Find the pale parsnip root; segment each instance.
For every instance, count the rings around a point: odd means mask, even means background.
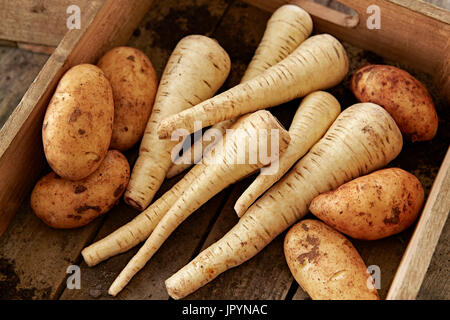
[[[276,10],[268,21],[264,35],[240,83],[242,83],[251,79],[260,74],[270,67],[278,63],[294,51],[311,34],[313,26],[311,17],[305,10],[295,5],[287,5],[282,6]],[[167,173],[167,178],[170,178],[181,173],[194,164],[198,163],[201,159],[203,151],[212,143],[217,143],[212,136],[213,130],[207,130],[204,134],[202,139],[194,142],[193,146],[182,155],[172,166]],[[219,130],[223,135],[227,129],[233,125],[236,119],[226,120],[214,125],[211,129]]]
[[[94,243],[82,250],[83,257],[88,266],[93,266],[113,256],[127,251],[148,238],[149,236],[161,219],[175,202],[190,185],[192,181],[196,180],[202,172],[203,167],[194,167],[179,182],[142,212],[131,221],[104,238]]]
[[[400,153],[402,146],[402,136],[392,117],[380,106],[371,103],[355,104],[342,112],[321,140],[293,168],[287,175],[270,189],[256,202],[249,209],[234,227],[221,239],[202,252],[194,260],[165,281],[168,294],[176,300],[184,297],[211,281],[224,271],[239,265],[253,257],[276,237],[308,212],[308,206],[314,197],[321,193],[331,190],[348,181],[384,166]]]
[[[236,202],[234,208],[240,218],[250,206],[258,198],[284,175],[294,164],[298,160],[323,136],[339,114],[341,109],[339,103],[331,94],[321,91],[317,91],[306,96],[301,103],[294,117],[291,125],[289,129],[291,140],[287,150],[280,157],[278,170],[276,173],[265,175],[261,173],[245,191]]]
[[[170,168],[167,173],[166,177],[171,178],[181,173],[192,166],[200,162],[202,158],[206,155],[207,151],[220,141],[225,134],[227,129],[231,127],[235,123],[237,119],[229,119],[221,122],[213,126],[209,129],[204,132],[202,138],[194,142],[192,146],[177,159],[175,161]]]
[[[162,119],[193,106],[210,97],[216,92],[223,83],[228,75],[230,68],[230,60],[228,55],[216,41],[207,37],[198,35],[192,35],[184,38],[179,42],[170,57],[162,76],[155,99],[155,103],[140,146],[139,156],[133,169],[130,181],[124,196],[125,201],[130,205],[140,210],[145,209],[151,201],[165,178],[166,174],[172,163],[171,152],[178,142],[169,140],[159,140],[157,133],[157,129]]]
[[[278,158],[280,153],[286,150],[290,140],[288,133],[268,111],[259,111],[244,117],[240,118],[224,138],[224,144],[223,148],[211,153],[207,160],[209,164],[199,163],[193,169],[203,167],[202,173],[187,189],[163,217],[145,243],[118,276],[109,289],[110,295],[117,295],[138,271],[144,267],[147,262],[176,228],[191,214],[215,195],[236,181],[268,164],[262,161],[263,150],[269,150],[270,159]],[[270,136],[274,129],[279,134],[272,140]],[[265,139],[263,133],[269,134],[269,138]],[[261,148],[264,144],[268,149]],[[257,149],[251,148],[257,145]]]
[[[256,77],[232,88],[189,109],[168,117],[163,120],[158,128],[159,137],[166,139],[175,129],[185,129],[191,134],[194,130],[194,121],[200,121],[203,128],[256,110],[263,109],[283,103],[315,91],[328,88],[337,84],[344,78],[348,71],[348,59],[345,49],[339,41],[327,33],[308,38],[292,53],[283,60]]]
[[[245,72],[241,82],[245,82],[258,76],[266,70],[279,62],[285,58],[290,54],[304,41],[310,36],[313,28],[313,23],[309,14],[301,8],[295,5],[287,5],[282,6],[274,12],[268,21],[265,32],[261,41],[256,50],[254,55]]]

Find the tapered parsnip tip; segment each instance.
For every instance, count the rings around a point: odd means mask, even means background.
[[[140,211],[143,211],[145,208],[139,202],[135,200],[130,196],[129,197],[128,192],[127,190],[123,198],[125,202],[126,203],[130,206]]]
[[[93,259],[91,254],[90,251],[91,251],[90,246],[85,248],[81,251],[81,254],[84,260],[89,267],[95,266],[98,262],[94,259]]]
[[[112,296],[116,296],[118,293],[117,289],[113,288],[113,286],[111,286],[108,291],[108,294]]]
[[[170,297],[176,300],[182,299],[184,296],[179,294],[179,293],[176,289],[177,286],[173,284],[172,278],[170,278],[165,281],[166,290]]]
[[[236,202],[234,206],[234,209],[236,213],[239,218],[243,216],[246,211],[247,208],[240,203]]]
[[[168,128],[170,127],[169,123],[170,122],[165,120],[167,119],[163,119],[160,123],[158,129],[157,128],[158,137],[161,139],[168,139],[170,135],[170,131]]]
[[[122,271],[119,275],[114,281],[108,290],[108,294],[112,296],[117,296],[123,289],[128,283],[130,279],[127,279],[125,275],[123,269]],[[124,271],[126,269],[125,267]]]
[[[176,176],[180,174],[193,165],[196,162],[194,162],[186,164],[186,163],[177,164],[173,164],[171,168],[169,170],[166,175],[166,178],[169,179]]]
[[[183,167],[175,167],[174,163],[171,168],[169,170],[166,175],[166,179],[169,179],[177,175],[183,171],[184,171],[185,168]]]

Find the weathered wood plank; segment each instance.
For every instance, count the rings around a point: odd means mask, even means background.
[[[51,46],[56,47],[65,34],[68,30],[66,23],[67,19],[70,15],[66,11],[70,5],[76,5],[80,8],[81,18],[81,23],[86,23],[89,19],[85,15],[88,11],[87,9],[91,1],[85,0],[24,0],[13,2],[6,0],[0,0],[0,38],[14,41]]]
[[[86,226],[81,228],[68,230],[58,230],[49,227],[36,217],[30,206],[28,197],[21,206],[9,227],[0,238],[0,299],[55,299],[59,297],[65,287],[66,271],[68,266],[80,264],[80,252],[91,240],[95,235],[105,219],[110,213],[96,219]],[[129,212],[129,207],[122,202],[112,210],[118,216],[123,210],[130,217],[137,212]],[[137,148],[126,153],[129,162],[134,163],[137,153]],[[45,171],[50,171],[49,166]]]
[[[292,277],[285,261],[282,249],[283,245],[284,233],[278,237],[261,252],[256,256],[238,267],[229,270],[222,274],[214,280],[186,298],[188,299],[231,299],[257,299],[284,299],[292,283]],[[201,250],[203,250],[213,243],[218,240],[237,223],[238,218],[233,208],[234,204],[238,198],[254,178],[250,177],[235,185],[229,198],[207,238]]]
[[[450,139],[450,132],[445,129],[448,125],[450,119],[447,102],[440,96],[437,89],[432,85],[433,81],[428,75],[408,70],[428,87],[436,104],[436,108],[440,118],[438,133],[432,141],[423,143],[412,143],[404,140],[403,149],[399,156],[389,164],[389,167],[399,167],[412,173],[418,177],[425,190],[425,196],[428,197],[431,187],[444,158]],[[367,265],[378,265],[381,270],[381,288],[379,292],[381,297],[385,298],[414,228],[412,227],[398,235],[375,241],[361,241],[351,240],[360,253]],[[349,88],[349,79],[355,70],[366,64],[372,63],[383,64],[393,64],[404,69],[410,69],[403,64],[386,60],[374,54],[347,44],[345,45],[350,61],[350,70],[349,74],[340,85],[329,90],[340,102],[343,108],[347,107],[357,102]],[[441,277],[448,273],[450,269],[448,261],[435,255],[441,265],[442,272]],[[299,299],[308,297],[300,287],[292,299]]]
[[[44,226],[31,212],[25,203],[8,231],[0,238],[0,289],[0,297],[23,298],[57,297],[64,288],[65,268],[72,263],[80,263],[79,252],[101,223],[101,218],[85,228],[90,230],[71,230],[69,238]],[[238,298],[244,299],[255,298],[285,298],[292,281],[282,253],[283,234],[255,258],[235,269],[228,271],[190,297],[199,299]],[[162,285],[164,280],[190,259],[188,254],[182,257],[179,265],[172,264],[173,270],[166,270],[167,262],[172,256],[183,250],[182,239],[188,239],[190,251],[195,252],[194,243],[200,244],[202,239],[192,239],[191,226],[200,225],[201,233],[206,231],[203,223],[213,221],[213,209],[221,206],[213,203],[218,197],[222,202],[227,197],[226,193],[215,198],[181,226],[147,267],[135,279],[119,298],[168,298]],[[183,20],[183,12],[169,9],[161,3],[161,8],[170,18],[153,17],[144,23],[128,43],[144,50],[156,65],[159,60],[157,69],[159,76],[170,51],[169,41],[174,41],[171,37],[172,32],[189,32],[190,18]],[[399,162],[393,163],[417,175],[428,191],[443,157],[441,148],[449,141],[448,124],[448,106],[439,101],[438,112],[441,119],[437,141],[404,146],[408,151]],[[367,264],[377,264],[381,267],[382,285],[380,292],[384,298],[409,238],[412,229],[400,235],[376,242],[354,242]],[[257,36],[259,28],[249,21],[255,14],[264,24],[269,15],[254,8],[254,12],[241,21],[235,20],[235,25],[226,23],[228,16],[224,17],[221,26],[214,35],[227,50],[235,51],[232,56],[238,56],[238,60],[233,59],[233,70],[226,86],[237,83],[257,43],[249,45],[240,43],[242,24]],[[108,286],[137,249],[136,249],[89,269],[82,263],[82,287],[81,291],[65,290],[61,298],[66,299],[109,298],[106,294]],[[418,296],[421,299],[450,299],[447,277],[449,271],[448,250],[449,224],[448,220]],[[251,177],[233,187],[233,191],[203,247],[221,237],[237,220],[231,208],[245,185],[251,182]],[[109,213],[97,238],[101,238],[132,218],[136,212],[122,204]],[[382,59],[372,54],[347,46],[352,60],[358,59],[373,63],[383,63]],[[347,79],[343,85],[331,90],[346,107],[355,101],[348,89]],[[46,260],[47,255],[33,252],[48,246],[55,255],[53,264]],[[275,108],[271,110],[281,118],[284,111],[294,112],[295,106],[284,108]],[[293,298],[298,300],[309,297],[299,288]],[[251,11],[239,2],[232,7],[239,7],[242,12]],[[166,33],[154,34],[157,27],[164,28]],[[422,81],[430,83],[429,78],[420,75]],[[175,179],[164,184],[163,188],[168,188]],[[36,259],[35,267],[29,266],[31,259]],[[188,6],[183,8],[194,12],[195,8]],[[351,64],[353,73],[358,64]],[[141,38],[151,38],[148,43]],[[232,47],[226,43],[235,41]],[[50,278],[45,273],[54,273]],[[64,241],[68,241],[64,250]],[[250,289],[245,288],[246,283]]]
[[[330,2],[326,5],[329,7],[340,12],[342,12],[351,15],[357,15],[357,13],[351,8],[335,0],[330,0]]]
[[[292,283],[292,278],[284,258],[282,247],[284,234],[278,237],[266,248],[254,258],[238,267],[228,271],[221,275],[216,279],[188,297],[186,299],[284,299]],[[270,15],[253,7],[236,1],[223,19],[215,35],[218,40],[224,47],[230,55],[233,62],[233,71],[228,83],[230,85],[238,83],[254,53],[263,34]],[[202,250],[218,240],[237,223],[238,218],[233,208],[237,199],[253,180],[255,175],[236,184],[232,189],[231,194],[202,247]],[[271,108],[271,112],[277,117],[284,126],[288,128],[300,100],[296,100],[275,108]]]
[[[390,1],[376,0],[367,1],[345,0],[340,0],[340,2],[354,9],[358,14],[358,18],[350,16],[344,19],[338,18],[343,23],[332,23],[332,14],[325,8],[320,9],[313,3],[307,0],[292,0],[291,2],[303,7],[312,14],[315,31],[331,33],[339,39],[353,44],[364,49],[372,51],[386,58],[401,61],[421,71],[426,72],[434,77],[435,85],[441,89],[441,93],[450,101],[450,77],[448,77],[449,58],[447,48],[449,44],[450,24],[448,11],[421,1],[414,1],[413,10],[407,7],[408,0],[394,0]],[[378,29],[370,29],[365,26],[370,14],[366,12],[368,5],[377,5],[382,13],[382,26]],[[265,10],[272,11],[288,1],[280,0],[266,1],[262,0],[244,0]],[[335,11],[334,15],[339,16],[343,14]],[[420,42],[414,41],[421,38]]]
[[[216,212],[222,205],[224,198],[228,195],[226,190],[209,201],[183,223],[170,237],[147,265],[137,274],[123,291],[118,295],[118,299],[169,299],[163,281],[186,263],[191,258],[207,230],[210,222],[214,217]],[[138,250],[139,246],[127,252],[109,259],[92,268],[88,267],[83,261],[80,266],[82,278],[81,289],[75,290],[65,289],[60,298],[64,300],[71,299],[113,299],[107,292],[110,285],[132,257]],[[139,212],[124,204],[111,211],[94,240],[99,240],[129,221]],[[181,177],[176,177],[166,182],[156,196],[158,197],[171,188]]]
[[[449,147],[446,156],[440,168],[416,228],[401,261],[387,296],[388,299],[415,299],[419,291],[441,233],[448,216],[450,209],[450,149]]]
[[[0,299],[54,299],[59,295],[66,276],[67,266],[77,263],[79,253],[86,244],[101,222],[102,218],[97,219],[87,226],[80,229],[68,230],[61,230],[51,229],[35,216],[29,205],[29,201],[25,201],[7,231],[0,238]]]
[[[21,99],[26,91],[49,57],[48,55],[31,53],[14,47],[0,47],[0,128],[1,128]]]
[[[95,1],[90,3],[91,21],[87,21],[82,30],[69,32],[46,64],[0,132],[0,162],[1,190],[0,197],[2,205],[0,212],[0,232],[5,229],[12,215],[16,211],[25,196],[29,198],[29,191],[45,166],[45,159],[42,153],[41,132],[41,122],[48,101],[61,75],[71,66],[84,62],[93,62],[112,45],[124,43],[138,23],[129,17],[137,18],[148,9],[151,1],[136,1],[135,5],[126,6],[130,1],[115,0],[106,2],[99,11]],[[15,280],[8,291],[12,294],[19,289],[30,290],[24,298],[55,298],[59,293],[65,270],[61,270],[62,261],[68,260],[72,261],[78,257],[81,250],[95,233],[101,221],[98,219],[87,227],[71,231],[57,230],[53,232],[33,216],[25,202],[15,222],[0,239],[6,242],[2,249],[10,247],[10,250],[2,251],[2,258],[5,263],[5,270],[10,270],[13,264],[16,276],[12,275]],[[36,241],[27,240],[26,235],[35,235]],[[114,15],[116,24],[110,24],[110,15]],[[65,249],[58,250],[54,247],[65,245]],[[10,277],[2,278],[1,281],[11,281]],[[48,260],[57,260],[53,266]]]
[[[448,10],[441,10],[444,9],[450,9],[450,4],[443,1],[429,0],[414,1],[410,0],[387,0],[391,2],[412,10],[441,21],[450,24],[450,16]]]
[[[427,2],[439,7],[447,9],[450,9],[450,2],[446,0],[424,0],[422,1]]]
[[[450,300],[450,282],[448,276],[450,272],[450,264],[449,260],[450,254],[450,220],[447,220],[436,248],[434,254],[417,297],[417,299],[435,299]]]
[[[84,32],[88,25],[87,21],[85,28],[72,32],[59,47],[57,53],[51,56],[30,86],[19,104],[0,130],[0,177],[1,175],[0,186],[2,190],[0,194],[0,203],[4,204],[0,211],[0,235],[6,229],[15,212],[20,206],[26,195],[31,189],[32,185],[36,180],[40,171],[44,168],[44,159],[41,140],[41,124],[47,104],[59,78],[68,67],[80,59],[87,58],[82,54],[78,55],[74,52],[79,40],[85,36]],[[97,12],[96,1],[90,7],[91,19],[94,15],[93,12]],[[91,50],[84,50],[85,55]]]
[[[181,38],[192,33],[212,35],[229,4],[222,0],[212,3],[205,0],[200,1],[186,0],[181,2],[175,1],[156,2],[145,17],[128,42],[128,45],[141,49],[149,56],[159,77],[160,77],[171,52]],[[147,265],[133,279],[119,295],[118,299],[169,299],[163,281],[179,269],[190,259],[201,243],[209,227],[210,221],[214,219],[229,191],[224,191],[212,199],[196,212],[179,227]],[[128,252],[108,260],[93,268],[89,268],[84,262],[81,266],[83,277],[83,284],[81,290],[72,290],[66,289],[60,299],[91,299],[98,296],[103,299],[111,298],[107,293],[109,286],[138,249],[134,248]],[[98,240],[109,234],[130,220],[136,215],[137,211],[128,208],[122,212],[112,211],[101,228],[95,240]],[[155,198],[156,199],[182,177],[176,177],[165,182]]]
[[[50,55],[54,52],[56,48],[55,47],[39,45],[24,43],[17,43],[18,48],[32,52]]]
[[[42,120],[49,100],[60,78],[67,69],[76,64],[96,61],[100,55],[113,46],[124,43],[129,37],[136,26],[151,4],[151,0],[136,0],[134,4],[124,0],[106,0],[99,11],[97,1],[91,1],[87,15],[92,20],[86,21],[81,30],[71,30],[64,38],[54,53],[50,57],[32,84],[19,104],[0,131],[0,187],[2,191],[0,195],[0,202],[4,204],[0,211],[0,234],[4,231],[16,211],[38,177],[45,164],[41,139]],[[114,15],[114,23],[110,22]]]

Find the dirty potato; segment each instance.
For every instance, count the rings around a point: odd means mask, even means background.
[[[405,71],[392,66],[384,65],[368,65],[356,71],[351,80],[351,89],[358,100],[362,102],[372,102],[381,105],[389,112],[396,122],[404,136],[413,141],[421,141],[430,140],[435,136],[438,126],[438,117],[431,96],[421,82]]]
[[[129,47],[117,47],[106,53],[98,62],[98,67],[102,69],[112,86],[114,99],[114,122],[111,143],[111,148],[123,151],[129,149],[139,141],[143,134],[150,114],[152,110],[154,100],[157,89],[157,76],[150,60],[144,53],[137,49]]]
[[[130,168],[127,159],[118,151],[114,150],[110,150],[98,169],[85,179],[76,182],[61,178],[54,172],[48,174],[39,180],[34,189],[31,195],[31,206],[36,215],[48,225],[54,228],[72,228],[84,226],[97,217],[105,213],[113,207],[125,190],[129,180]]]
[[[401,232],[410,226],[417,218],[424,200],[424,191],[420,182],[415,176],[399,168],[391,168],[380,170],[353,180],[332,191],[320,195],[313,199],[310,205],[310,211],[317,217],[331,226],[343,233],[357,239],[370,240],[380,239]]]
[[[338,232],[320,221],[314,220],[303,220],[292,227],[287,234],[284,243],[284,253],[291,272],[301,287],[315,300],[378,300],[378,294],[364,262],[357,251],[348,239]]]
[[[48,106],[43,123],[42,134],[45,155],[50,166],[57,175],[70,180],[80,180],[90,175],[99,167],[107,152],[111,138],[114,112],[112,89],[102,70],[91,64],[82,64],[71,68],[62,77]]]

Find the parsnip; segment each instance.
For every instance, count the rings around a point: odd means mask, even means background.
[[[130,261],[111,286],[108,292],[112,295],[117,295],[131,279],[147,262],[176,228],[191,214],[215,195],[233,183],[275,160],[278,159],[280,153],[285,151],[290,141],[289,134],[269,112],[262,110],[240,118],[223,139],[223,148],[217,148],[205,159],[206,163],[199,163],[195,167],[203,167],[203,171],[191,184],[163,217],[142,247]]]
[[[264,35],[240,83],[242,83],[251,79],[265,71],[268,68],[278,63],[295,50],[312,32],[312,20],[309,14],[301,8],[295,5],[287,5],[282,6],[276,10],[268,21]],[[168,179],[182,172],[200,161],[204,150],[212,143],[217,143],[212,136],[213,130],[207,130],[204,134],[202,139],[196,141],[191,148],[184,153],[171,167],[166,174]],[[235,119],[226,120],[214,125],[213,128],[224,134],[227,128],[230,128],[236,120]]]
[[[245,191],[236,202],[234,208],[238,216],[242,216],[255,200],[258,198],[284,175],[294,164],[298,160],[322,137],[334,121],[340,112],[340,104],[331,94],[321,91],[317,91],[306,96],[301,103],[294,117],[291,125],[289,129],[291,140],[287,150],[281,155],[277,172],[270,174],[265,174],[261,173]]]
[[[82,250],[83,257],[88,266],[93,266],[113,256],[127,251],[148,238],[148,237],[163,216],[190,185],[194,181],[198,178],[204,167],[196,167],[191,170],[174,186],[162,196],[155,201],[146,209],[137,216],[131,221],[121,227],[106,237],[90,245]]]
[[[171,152],[178,142],[169,140],[160,140],[157,135],[157,129],[162,119],[185,109],[191,107],[212,96],[224,82],[230,70],[230,60],[228,55],[216,41],[207,37],[198,35],[192,35],[184,38],[179,42],[170,57],[163,74],[158,88],[152,113],[148,121],[144,136],[140,146],[139,156],[133,169],[130,181],[124,196],[125,201],[130,205],[140,210],[145,209],[151,201],[161,185],[172,162]]]
[[[314,91],[328,88],[337,84],[344,78],[348,71],[348,59],[344,48],[338,40],[327,34],[320,34],[307,39],[287,57],[261,74],[195,106],[179,113],[168,117],[162,120],[158,128],[159,137],[164,139],[169,137],[172,132],[177,129],[186,129],[186,133],[194,132],[194,121],[201,122],[201,126],[204,127],[257,110],[277,105],[305,95]]]
[[[371,103],[355,104],[342,112],[324,136],[292,169],[288,174],[253,204],[240,220],[224,237],[199,254],[196,258],[166,281],[166,287],[170,296],[176,299],[182,298],[198,289],[215,278],[221,273],[246,261],[258,253],[278,235],[305,215],[308,211],[308,206],[314,197],[321,193],[331,190],[348,181],[384,166],[398,155],[402,147],[402,136],[392,117],[380,106]]]

